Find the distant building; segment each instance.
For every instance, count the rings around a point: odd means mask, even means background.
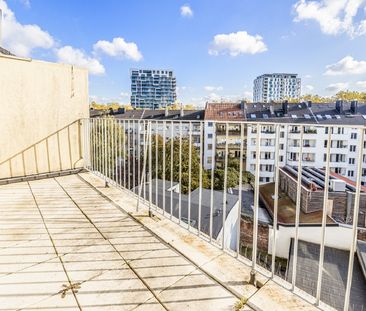
[[[155,70],[135,69],[131,69],[131,104],[134,108],[155,109],[164,108],[170,105],[176,101],[176,79],[172,70]]]
[[[272,74],[264,74],[257,77],[254,81],[253,101],[265,103],[275,101],[273,102],[281,101],[287,99],[299,99],[301,92],[301,80],[297,74],[283,73],[274,73]]]

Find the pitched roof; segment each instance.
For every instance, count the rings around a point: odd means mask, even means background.
[[[180,110],[168,110],[167,115],[165,110],[156,110],[144,109],[142,110],[128,110],[123,113],[119,114],[115,114],[114,117],[120,119],[144,119],[167,120],[195,120],[199,121],[204,119],[205,110],[183,110],[183,115]]]
[[[167,191],[170,187],[170,181],[165,181],[166,185],[164,193],[163,188],[163,181],[159,179],[152,179],[152,203],[158,206],[162,209],[164,208],[163,199],[165,196],[165,210],[169,215],[172,210],[173,217],[179,218],[179,193],[172,191]],[[213,197],[212,236],[216,240],[222,228],[223,218],[223,191],[219,191],[213,190]],[[211,190],[202,188],[201,213],[201,231],[208,235],[210,231],[210,219],[211,211],[210,207],[211,201]],[[191,226],[197,229],[198,227],[199,195],[199,188],[198,188],[191,192],[190,218]],[[188,223],[188,194],[181,194],[181,220]],[[227,193],[226,196],[226,215],[230,215],[229,214],[238,201],[238,196]],[[145,183],[146,189],[149,189],[149,184]],[[138,188],[137,187],[131,190],[137,192]],[[178,183],[174,183],[173,188],[176,184]]]
[[[294,123],[317,124],[366,125],[366,103],[357,103],[357,113],[351,113],[351,103],[347,102],[343,102],[343,111],[339,112],[335,109],[336,103],[313,103],[310,105],[304,101],[300,103],[291,103],[287,104],[288,109],[287,114],[283,113],[283,103],[207,103],[206,106],[205,120],[230,121],[241,120],[268,122]]]
[[[349,251],[334,248],[325,246],[321,296],[321,300],[338,310],[343,310],[345,291],[347,280],[349,257]],[[300,240],[299,239],[298,248],[297,271],[296,286],[314,296],[316,292],[318,275],[320,245]],[[354,260],[352,285],[351,289],[350,304],[349,310],[353,311],[366,309],[366,280],[361,270],[359,261],[356,254]],[[288,263],[287,280],[291,283],[292,277],[294,245],[292,238],[290,248],[290,258]]]
[[[205,120],[210,120],[231,121],[241,121],[245,120],[244,106],[242,104],[234,103],[208,103],[206,104],[205,113]]]

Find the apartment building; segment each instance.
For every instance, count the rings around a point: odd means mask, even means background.
[[[279,160],[280,166],[289,165],[298,166],[300,150],[302,155],[302,167],[310,167],[321,168],[325,167],[328,138],[329,134],[326,125],[333,124],[340,125],[331,128],[330,165],[330,171],[353,180],[356,178],[357,154],[359,148],[365,148],[366,144],[358,145],[359,130],[351,125],[366,125],[366,105],[355,102],[347,103],[339,101],[335,104],[319,104],[303,103],[290,105],[286,103],[268,108],[264,105],[259,104],[257,113],[251,113],[251,119],[273,122],[280,122],[279,153]],[[262,126],[261,130],[260,163],[260,182],[270,182],[274,181],[275,159],[275,150],[276,146],[274,128],[274,124],[267,127]],[[254,173],[256,162],[256,144],[257,134],[255,126],[249,126],[247,136],[247,170]],[[302,146],[300,146],[300,125],[304,125]],[[294,121],[297,125],[285,125]],[[366,179],[363,175],[362,183],[366,184]],[[274,112],[271,116],[269,109]],[[365,156],[363,161],[366,168]]]
[[[253,97],[253,102],[261,102],[265,103],[281,101],[287,99],[299,99],[301,92],[301,80],[297,74],[287,73],[274,73],[272,74],[264,74],[258,77],[254,80]]]
[[[205,110],[205,118],[204,131],[205,135],[204,144],[204,165],[205,169],[211,169],[213,164],[216,167],[223,167],[224,163],[225,150],[226,146],[226,136],[228,143],[229,158],[240,158],[241,144],[241,140],[244,140],[244,144],[246,145],[246,129],[244,126],[242,134],[241,122],[245,120],[245,102],[241,103],[207,103]],[[246,149],[244,146],[243,151],[243,162],[246,158]],[[239,123],[235,123],[236,120]]]
[[[172,70],[162,70],[132,69],[130,73],[131,79],[131,105],[136,108],[153,109],[165,108],[175,102],[177,97],[176,92],[176,78]]]
[[[204,146],[205,156],[205,169],[211,168],[213,162],[219,166],[225,151],[226,132],[225,127],[227,123],[229,127],[228,144],[229,157],[239,158],[241,139],[243,139],[245,170],[254,174],[256,166],[256,155],[257,127],[256,122],[262,122],[260,137],[260,183],[274,182],[275,167],[276,137],[276,124],[280,123],[278,143],[279,166],[298,165],[300,150],[302,155],[302,166],[307,167],[324,168],[326,161],[327,144],[329,134],[326,125],[333,124],[340,125],[331,128],[330,171],[355,181],[357,165],[357,153],[360,147],[366,148],[366,142],[362,146],[358,145],[359,131],[355,126],[366,124],[366,104],[360,104],[355,101],[348,103],[337,100],[337,103],[321,104],[304,103],[292,104],[285,102],[281,104],[248,103],[236,104],[207,104],[205,118],[205,142]],[[365,166],[362,181],[366,185],[366,155],[363,160]],[[304,125],[302,148],[300,145],[301,125]],[[240,121],[246,121],[245,126],[242,122],[244,134],[241,138]],[[237,119],[237,124],[233,123]]]

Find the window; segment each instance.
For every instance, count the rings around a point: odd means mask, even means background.
[[[285,133],[281,131],[280,134],[280,138],[284,138],[284,135]]]
[[[208,122],[208,127],[212,127],[213,126],[213,122]]]
[[[212,164],[212,157],[207,157],[207,162],[208,164]]]
[[[208,138],[212,138],[213,136],[213,134],[208,134]]]
[[[208,150],[212,150],[212,144],[208,144]]]
[[[356,152],[356,145],[350,145],[350,152]]]
[[[279,148],[280,150],[284,150],[284,144],[280,144]]]
[[[327,148],[327,145],[328,141],[326,139],[324,142],[324,148]]]
[[[355,158],[349,158],[349,164],[355,164]]]
[[[284,158],[282,154],[279,158],[279,161],[282,162],[283,162]]]
[[[350,170],[348,172],[348,177],[353,177],[354,175],[354,171]]]
[[[323,161],[326,162],[327,160],[327,156],[324,152]]]
[[[357,133],[351,133],[351,139],[357,139]]]

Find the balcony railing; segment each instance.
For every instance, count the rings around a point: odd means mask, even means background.
[[[274,156],[262,163],[263,157],[250,158],[252,171],[247,172],[243,158],[246,140],[253,138],[260,142],[263,127],[269,124],[241,122],[239,132],[242,138],[236,163],[229,154],[231,144],[225,143],[220,146],[225,148],[220,168],[216,168],[215,162],[219,159],[215,152],[216,148],[214,139],[209,167],[204,167],[205,160],[204,147],[205,138],[204,123],[200,121],[183,121],[119,120],[112,118],[84,119],[84,144],[86,168],[110,183],[129,191],[137,197],[137,211],[141,204],[147,204],[152,212],[158,213],[239,259],[246,258],[251,266],[254,275],[260,272],[271,277],[274,281],[287,286],[289,290],[299,292],[306,291],[311,297],[301,294],[305,299],[322,308],[327,304],[332,305],[332,301],[322,301],[325,283],[326,247],[334,247],[336,243],[328,242],[338,239],[328,225],[338,226],[329,213],[328,204],[331,180],[330,162],[326,160],[320,171],[314,171],[316,176],[322,176],[323,183],[309,185],[302,163],[315,160],[303,152],[304,142],[304,126],[296,124],[300,136],[299,151],[296,166],[283,176],[289,176],[288,183],[294,182],[295,193],[286,193],[280,184],[281,173],[279,147],[281,124],[273,124]],[[357,169],[355,173],[353,209],[347,226],[348,259],[346,264],[348,273],[344,288],[340,293],[344,310],[352,309],[351,293],[358,235],[358,221],[360,213],[360,205],[363,149],[359,148],[356,161]],[[301,282],[305,270],[300,266],[306,258],[300,248],[304,243],[315,243],[318,248],[314,277],[309,283],[313,284],[311,290]],[[306,215],[303,205],[303,189],[311,191],[322,186],[323,193],[318,202],[316,219]],[[364,136],[364,127],[351,126],[358,129],[358,143],[363,146]],[[199,140],[193,141],[193,123],[199,131]],[[263,208],[267,209],[269,223],[263,224]],[[328,147],[326,151],[326,159],[330,159],[330,145],[331,135],[328,134]],[[262,185],[263,178],[273,178],[274,183]],[[255,149],[256,154],[261,154],[261,144],[256,144]],[[261,168],[267,172],[272,176],[261,177]],[[285,131],[293,132],[290,124],[285,126]],[[225,134],[228,143],[230,130],[226,130]],[[256,129],[255,133],[246,130],[250,127]],[[325,127],[317,124],[314,130]],[[243,133],[247,133],[254,137],[245,137]],[[243,217],[243,212],[250,216]],[[214,128],[218,125],[213,121]],[[262,239],[267,239],[265,244]]]

